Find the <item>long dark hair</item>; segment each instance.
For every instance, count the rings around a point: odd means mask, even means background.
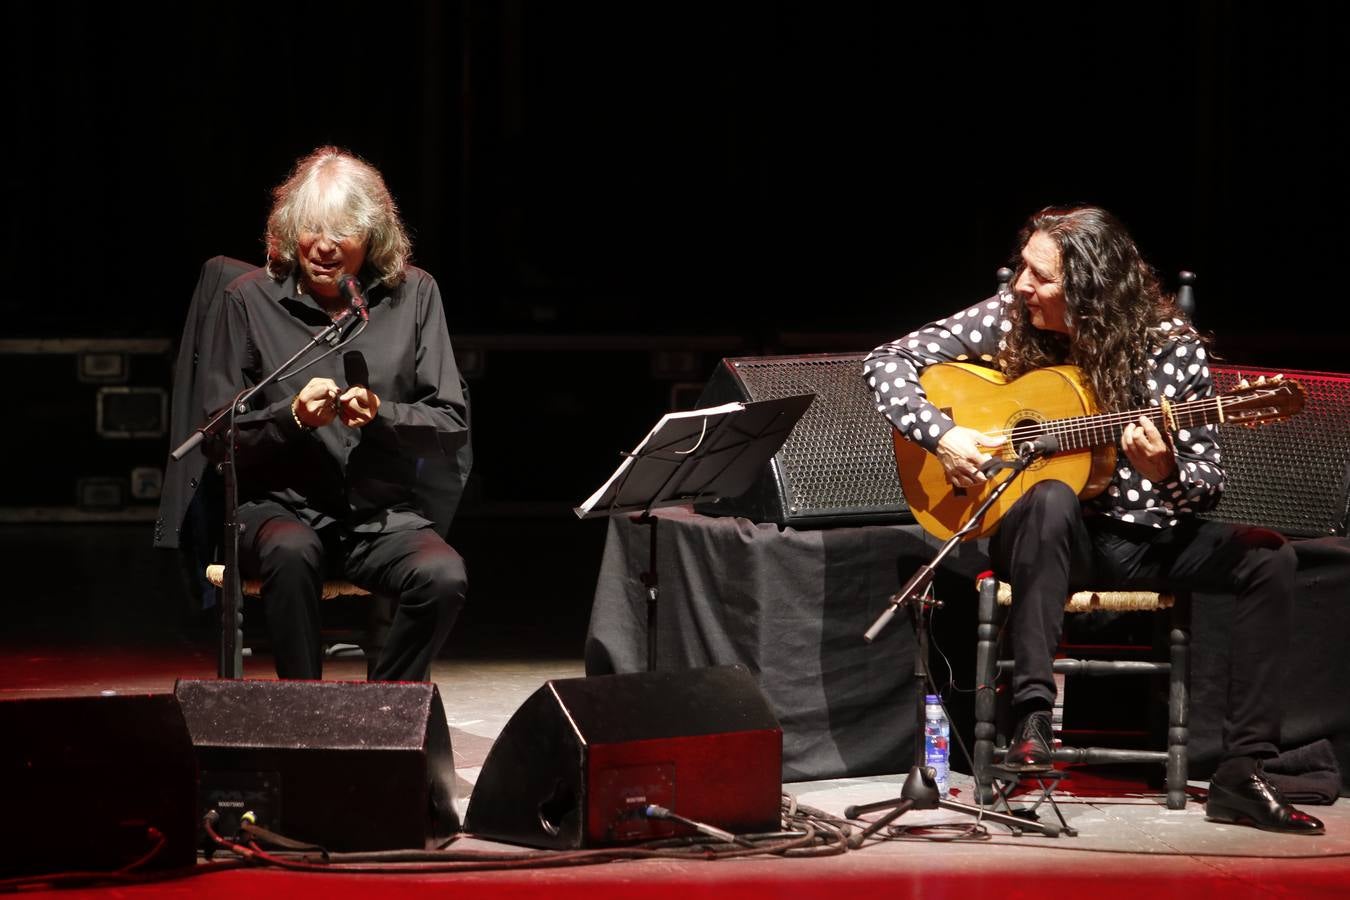
[[[1031,217],[1019,233],[1019,249],[1038,231],[1053,240],[1059,249],[1066,314],[1072,337],[1033,327],[1020,300],[1010,307],[1011,328],[997,364],[1011,378],[1036,368],[1065,363],[1079,366],[1086,374],[1097,404],[1104,411],[1126,411],[1147,404],[1146,368],[1153,341],[1147,332],[1162,322],[1178,317],[1183,323],[1168,334],[1195,333],[1140,252],[1122,223],[1105,209],[1089,206],[1069,208],[1047,207]]]

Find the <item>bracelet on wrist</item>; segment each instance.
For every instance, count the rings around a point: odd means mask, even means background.
[[[298,415],[298,409],[299,395],[297,394],[294,398],[291,405],[291,411],[293,419],[298,427],[303,431],[313,430],[301,421]]]

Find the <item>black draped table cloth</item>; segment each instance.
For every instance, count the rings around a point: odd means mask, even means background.
[[[1344,795],[1350,795],[1350,540],[1341,536],[1295,541],[1299,566],[1288,642],[1283,651],[1282,683],[1270,687],[1281,695],[1284,707],[1280,745],[1285,750],[1296,750],[1323,739],[1331,741],[1339,765]],[[1228,649],[1234,600],[1231,595],[1197,594],[1193,607],[1191,688],[1192,702],[1191,735],[1188,755],[1195,770],[1192,777],[1202,777],[1213,770],[1220,756],[1223,719],[1228,687]]]
[[[783,778],[788,781],[905,771],[911,766],[915,712],[913,692],[913,634],[907,618],[898,615],[873,644],[861,638],[905,578],[932,557],[940,544],[913,525],[857,526],[801,531],[734,517],[706,517],[679,506],[658,511],[657,573],[659,578],[658,667],[664,670],[739,663],[754,672],[784,731]],[[622,514],[611,519],[586,644],[587,674],[629,673],[646,669],[646,591],[640,576],[648,568],[650,527]],[[976,545],[965,545],[947,557],[935,592],[957,615],[938,612],[934,641],[960,659],[958,679],[973,671],[975,579],[988,560]]]
[[[902,772],[912,764],[915,727],[912,630],[906,617],[898,615],[872,645],[861,638],[903,580],[932,558],[940,544],[915,525],[855,526],[803,531],[734,517],[709,517],[678,507],[659,511],[657,571],[659,579],[658,667],[666,670],[741,663],[754,672],[784,731],[783,779],[793,781]],[[1300,568],[1283,682],[1275,687],[1285,699],[1282,746],[1295,749],[1325,737],[1332,742],[1344,777],[1350,776],[1350,541],[1342,537],[1297,542]],[[630,673],[646,669],[646,590],[641,577],[648,566],[650,527],[627,515],[611,518],[584,652],[587,674]],[[1220,751],[1227,682],[1227,646],[1233,597],[1201,594],[1193,603],[1190,759],[1197,776],[1212,770]],[[934,616],[930,664],[940,685],[947,683],[946,658],[958,686],[969,690],[974,670],[976,576],[989,567],[981,543],[961,546],[945,560],[934,587],[944,606]],[[968,730],[971,695],[953,691],[947,698],[956,725]]]

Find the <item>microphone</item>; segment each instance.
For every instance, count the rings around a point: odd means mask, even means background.
[[[345,273],[338,278],[338,289],[341,295],[347,302],[350,308],[364,320],[368,320],[368,304],[361,291],[359,283],[353,275]]]
[[[1060,445],[1058,440],[1054,435],[1046,433],[1038,436],[1032,440],[1024,442],[1017,447],[1017,454],[1024,458],[1049,457],[1059,450]]]
[[[1017,446],[1016,450],[1020,463],[994,456],[984,462],[980,467],[981,473],[988,477],[1000,471],[1020,465],[1024,468],[1036,459],[1049,457],[1059,450],[1060,445],[1057,438],[1050,434],[1042,434],[1031,440],[1025,441]]]
[[[357,350],[352,350],[343,353],[343,363],[346,383],[348,387],[360,386],[369,387],[369,372],[367,363],[362,352]]]
[[[1016,446],[1018,461],[992,456],[979,467],[980,472],[987,477],[1005,469],[1017,468],[1019,472],[1025,469],[1036,459],[1050,457],[1060,449],[1058,438],[1051,434],[1045,433]]]

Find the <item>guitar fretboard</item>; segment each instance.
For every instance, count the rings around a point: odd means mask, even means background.
[[[1169,431],[1162,408],[1150,408],[1121,413],[1107,413],[1053,420],[1013,428],[1010,436],[1014,446],[1044,434],[1052,435],[1058,440],[1060,451],[1071,451],[1118,444],[1126,426],[1146,416],[1162,433]],[[1180,430],[1224,421],[1223,403],[1228,398],[1222,396],[1182,402],[1170,406],[1172,417]]]

